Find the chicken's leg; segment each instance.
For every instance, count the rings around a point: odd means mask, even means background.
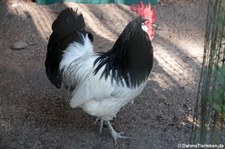
[[[106,121],[108,127],[110,131],[111,135],[113,138],[115,142],[115,146],[117,143],[117,139],[120,138],[129,138],[131,137],[122,136],[123,132],[117,133],[119,132],[116,132],[109,121]]]
[[[96,118],[96,122],[95,120],[94,124],[97,124],[98,121],[100,121],[100,133],[101,135],[102,131],[104,120],[103,120],[100,118]]]

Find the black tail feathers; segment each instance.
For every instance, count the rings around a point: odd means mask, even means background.
[[[84,29],[85,25],[84,19],[82,14],[78,14],[78,9],[74,10],[73,8],[67,8],[61,12],[57,18],[53,23],[52,25],[52,29],[54,33],[59,33],[63,34],[66,33],[66,34],[70,33],[74,31],[80,31]]]
[[[46,73],[48,77],[48,78],[51,82],[53,84],[58,88],[62,87],[61,86],[61,74],[59,70],[59,65],[62,58],[63,52],[67,47],[69,44],[75,41],[80,43],[84,42],[83,41],[81,34],[88,33],[84,31],[85,25],[84,19],[82,14],[79,14],[77,9],[75,10],[71,8],[67,8],[61,12],[53,23],[52,25],[52,29],[53,31],[49,39],[47,50],[47,55],[45,63],[46,69]]]

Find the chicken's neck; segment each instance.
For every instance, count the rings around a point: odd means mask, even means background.
[[[112,78],[110,79],[115,79],[117,83],[124,85],[131,88],[135,88],[141,84],[141,83],[145,82],[149,75],[152,68],[153,62],[153,53],[152,48],[150,45],[150,49],[143,48],[137,45],[126,46],[119,44],[115,44],[113,48],[109,51],[105,53],[99,53],[99,57],[96,59],[95,64],[97,67],[95,70],[95,74],[99,72],[97,71],[102,68],[104,69],[102,75],[101,73],[101,78],[104,77],[105,79]]]

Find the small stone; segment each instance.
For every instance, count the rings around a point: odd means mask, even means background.
[[[183,86],[179,87],[183,90],[186,88]]]
[[[13,45],[12,43],[11,49],[14,50],[19,50],[23,49],[29,45],[25,42],[23,41],[19,41],[15,42]]]

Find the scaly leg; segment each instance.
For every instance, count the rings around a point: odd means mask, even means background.
[[[117,133],[119,132],[116,132],[109,121],[106,121],[108,127],[110,131],[112,137],[114,140],[116,146],[117,142],[117,139],[120,138],[126,138],[124,139],[129,138],[131,137],[122,136],[123,132]]]
[[[97,124],[98,121],[100,121],[100,133],[101,135],[102,131],[104,120],[103,120],[100,118],[96,118],[96,121],[92,124]]]

